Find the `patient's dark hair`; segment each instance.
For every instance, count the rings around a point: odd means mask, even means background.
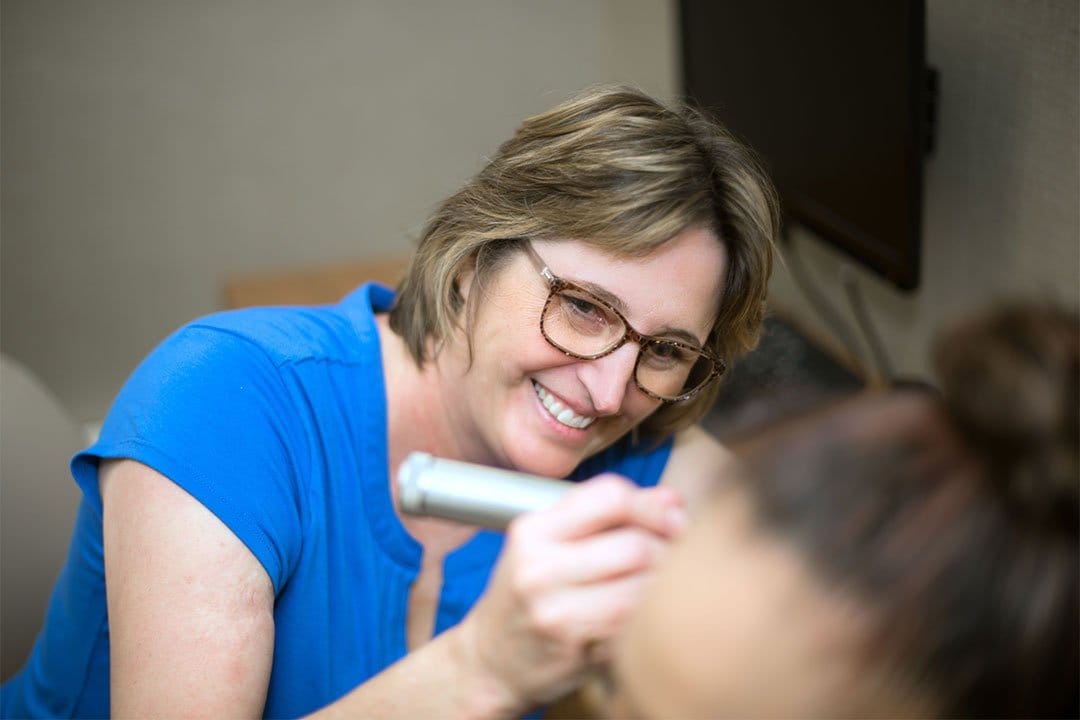
[[[863,640],[867,660],[927,696],[945,717],[1076,717],[1078,712],[1078,649],[1080,645],[1078,581],[1078,479],[1080,326],[1077,315],[1051,306],[1015,305],[999,307],[956,327],[938,341],[934,355],[941,391],[911,388],[857,398],[826,409],[809,421],[797,419],[760,436],[743,448],[744,482],[762,526],[794,544],[827,585],[850,593],[869,611],[872,629]]]

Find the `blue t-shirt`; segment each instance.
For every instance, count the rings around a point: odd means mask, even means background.
[[[274,656],[264,716],[291,717],[307,714],[338,699],[406,654],[406,615],[409,590],[420,569],[421,547],[404,529],[393,509],[389,488],[384,381],[374,312],[390,309],[393,293],[377,285],[365,285],[334,306],[250,309],[217,314],[192,323],[168,338],[137,368],[116,399],[96,444],[72,459],[72,472],[84,493],[67,562],[52,594],[44,628],[26,666],[0,689],[2,717],[107,717],[109,713],[109,639],[106,609],[98,464],[102,458],[132,458],[161,472],[205,505],[243,541],[268,572],[276,595]],[[482,593],[502,544],[502,534],[483,530],[446,559],[435,632],[458,623]],[[671,440],[656,448],[633,448],[627,439],[585,462],[571,477],[582,479],[610,469],[646,487],[656,484],[671,451]]]

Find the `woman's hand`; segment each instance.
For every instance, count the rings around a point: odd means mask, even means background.
[[[606,661],[609,644],[635,605],[643,579],[684,522],[679,493],[668,488],[640,489],[618,476],[604,474],[571,490],[552,508],[523,516],[511,523],[503,551],[487,591],[461,627],[469,658],[523,707],[533,707],[564,695],[578,684],[588,668]]]

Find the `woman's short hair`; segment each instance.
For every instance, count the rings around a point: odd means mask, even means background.
[[[436,348],[456,327],[467,327],[469,315],[456,282],[466,270],[474,269],[479,288],[524,238],[581,240],[621,256],[643,256],[690,227],[705,226],[715,232],[728,252],[720,311],[705,346],[729,363],[755,346],[759,336],[779,217],[775,191],[750,150],[703,113],[686,105],[671,109],[636,89],[601,85],[525,121],[478,174],[439,206],[425,228],[389,318],[419,365],[431,358]],[[639,428],[646,436],[661,437],[697,422],[715,401],[716,383],[689,401],[662,406]]]

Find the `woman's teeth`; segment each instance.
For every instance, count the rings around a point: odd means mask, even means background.
[[[534,381],[533,386],[543,405],[558,422],[572,428],[583,429],[592,424],[596,418],[577,415],[570,409],[566,407],[544,388]]]

